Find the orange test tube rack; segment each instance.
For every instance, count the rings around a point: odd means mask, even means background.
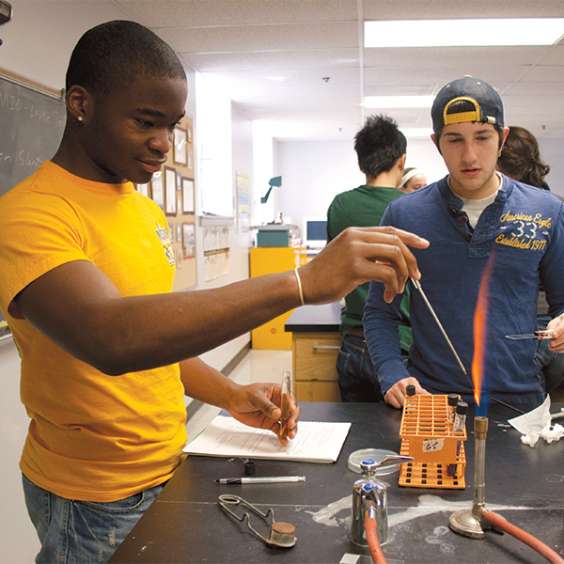
[[[401,441],[400,454],[414,457],[414,462],[401,464],[399,486],[419,488],[452,489],[464,489],[466,462],[464,446],[463,442],[467,439],[466,426],[459,432],[453,433],[452,424],[449,420],[449,408],[446,395],[414,395],[405,397],[400,433]],[[446,470],[449,466],[456,471],[450,473]]]

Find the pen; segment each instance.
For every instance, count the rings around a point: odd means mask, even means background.
[[[306,478],[305,476],[272,476],[268,477],[251,477],[229,478],[222,478],[216,479],[216,482],[223,485],[232,485],[255,484],[285,483],[296,482],[305,482]]]

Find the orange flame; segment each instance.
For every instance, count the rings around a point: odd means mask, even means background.
[[[474,392],[474,397],[476,405],[480,406],[480,400],[484,374],[486,345],[487,339],[487,317],[489,298],[489,282],[494,262],[494,255],[492,251],[482,275],[476,307],[473,320],[474,352],[471,369]]]

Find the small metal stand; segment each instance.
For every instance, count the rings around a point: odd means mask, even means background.
[[[274,513],[271,507],[264,513],[254,505],[245,500],[239,496],[228,494],[223,494],[218,497],[218,504],[223,511],[231,518],[239,522],[245,523],[252,534],[268,546],[280,548],[292,548],[297,543],[297,538],[295,535],[295,526],[290,523],[274,520]],[[262,522],[264,526],[269,528],[269,532],[268,537],[262,534],[252,525],[249,512],[254,513]],[[249,510],[244,512],[240,515],[233,509],[242,507]]]
[[[449,526],[455,532],[464,536],[475,539],[483,539],[485,535],[484,529],[482,523],[481,515],[485,508],[485,452],[488,427],[488,418],[483,416],[476,416],[474,420],[474,434],[475,438],[474,451],[473,503],[471,509],[461,510],[451,514],[449,518]]]
[[[462,510],[451,514],[449,518],[449,525],[452,530],[457,533],[470,538],[479,539],[484,539],[485,533],[481,524],[481,519],[475,515],[472,509],[467,510]]]

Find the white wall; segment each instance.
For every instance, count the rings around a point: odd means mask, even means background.
[[[325,217],[329,205],[336,194],[353,188],[365,182],[365,177],[359,170],[352,140],[348,142],[340,141],[279,141],[275,144],[276,162],[276,173],[283,176],[283,185],[279,192],[279,210],[294,223],[302,228],[304,216],[316,216]],[[408,140],[407,155],[407,166],[416,166],[426,172],[429,182],[439,179],[446,174],[446,169],[440,156],[430,139]]]
[[[83,2],[78,6],[71,0],[57,2],[57,9],[51,9],[50,2],[42,0],[9,0],[13,7],[13,17],[11,22],[0,27],[0,35],[4,42],[0,49],[0,66],[35,81],[59,90],[64,86],[64,77],[72,49],[81,35],[88,29],[97,24],[114,19],[124,19],[125,15],[111,0],[97,0],[89,2]]]
[[[252,146],[252,127],[251,122],[237,105],[233,104],[232,109],[232,158],[233,172],[232,176],[233,190],[235,195],[235,173],[243,174],[249,177],[252,185],[253,171]],[[247,279],[249,275],[249,251],[251,232],[239,233],[235,222],[232,231],[230,257],[230,267],[229,274],[207,284],[203,279],[203,256],[198,256],[198,288],[209,288],[221,286],[240,280]],[[247,333],[201,356],[206,362],[219,369],[223,368],[250,340],[250,334]],[[202,249],[202,241],[200,240],[198,248]]]
[[[276,172],[282,176],[282,186],[279,190],[279,209],[288,220],[302,228],[304,216],[316,216],[325,217],[329,205],[336,194],[364,183],[364,176],[359,170],[351,142],[333,141],[277,141],[275,145],[276,161]]]
[[[564,197],[564,139],[560,138],[538,138],[541,157],[543,161],[550,165],[551,170],[545,179],[554,193]]]
[[[273,188],[269,196],[267,202],[263,204],[260,200],[261,196],[266,195],[269,187],[269,179],[276,175],[274,172],[275,152],[275,144],[272,135],[272,129],[269,123],[261,120],[254,120],[252,124],[253,162],[253,176],[255,185],[254,196],[252,200],[251,213],[253,225],[259,225],[272,222],[275,218],[278,211],[279,197],[279,188]]]

